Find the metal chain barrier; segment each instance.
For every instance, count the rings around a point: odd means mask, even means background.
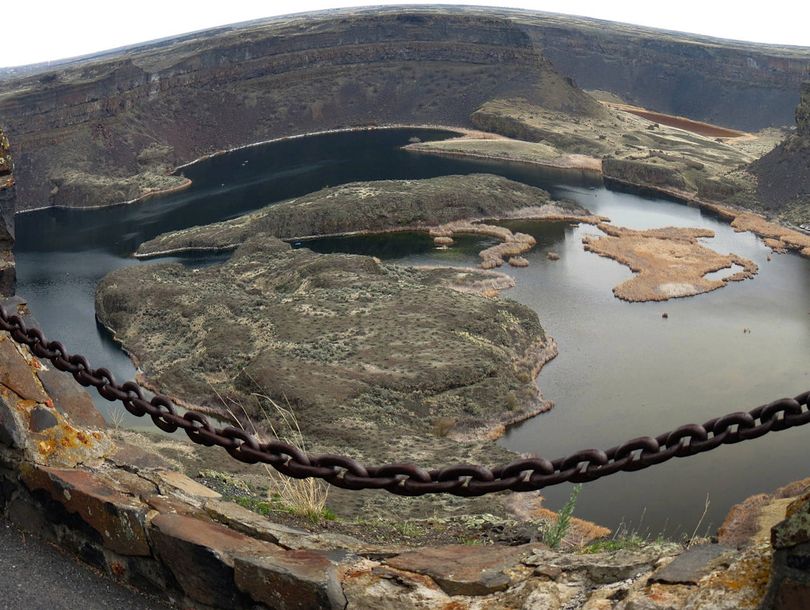
[[[737,412],[709,420],[702,425],[688,424],[654,437],[638,437],[606,450],[588,449],[551,461],[541,457],[522,459],[492,468],[479,465],[459,464],[439,469],[427,470],[410,463],[398,463],[368,467],[347,456],[307,454],[299,448],[278,440],[262,443],[246,431],[228,426],[220,428],[214,427],[206,416],[189,410],[180,416],[170,398],[158,394],[147,402],[140,386],[132,380],[119,385],[108,369],[92,368],[83,355],[70,355],[59,341],[48,341],[39,328],[28,328],[19,315],[11,315],[0,305],[0,329],[8,332],[15,341],[28,346],[35,356],[49,360],[58,370],[69,372],[82,386],[94,386],[101,396],[110,401],[121,401],[128,412],[139,417],[149,415],[156,426],[169,434],[182,428],[193,442],[207,446],[220,445],[234,458],[245,463],[266,463],[285,475],[298,478],[316,477],[336,486],[350,490],[383,489],[395,494],[417,496],[432,493],[446,493],[461,496],[477,496],[506,490],[531,491],[566,482],[588,482],[622,471],[636,471],[679,457],[686,457],[712,450],[719,446],[758,438],[770,432],[783,430],[810,423],[810,390],[792,398],[781,399],[746,412]]]

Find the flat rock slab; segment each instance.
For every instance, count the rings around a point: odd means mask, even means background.
[[[210,606],[228,608],[240,606],[242,593],[234,585],[234,556],[238,554],[253,555],[271,555],[284,552],[280,547],[264,541],[256,540],[216,523],[180,514],[165,513],[157,516],[152,520],[151,538],[155,546],[155,551],[172,572],[180,586],[189,598]]]
[[[462,595],[475,596],[486,595],[506,589],[513,583],[509,571],[521,563],[522,559],[531,554],[531,548],[527,546],[515,547],[486,547],[474,545],[448,545],[432,548],[425,548],[401,554],[385,561],[389,566],[402,570],[430,576],[448,595]]]
[[[81,519],[98,533],[105,547],[123,555],[147,556],[151,554],[144,527],[147,507],[136,498],[127,495],[99,476],[86,471],[27,465],[21,469],[22,480],[31,492],[42,491],[48,494],[52,500],[63,505],[68,512],[77,514]]]
[[[37,371],[37,375],[44,388],[53,400],[54,406],[76,426],[98,429],[106,429],[106,423],[103,417],[96,408],[89,394],[68,374],[57,369],[44,367]]]
[[[114,464],[122,468],[134,469],[137,471],[148,469],[165,468],[166,464],[166,460],[159,454],[126,442],[118,441],[113,454],[107,456],[107,459]]]
[[[649,582],[671,584],[697,584],[701,579],[723,564],[730,564],[736,551],[734,547],[716,544],[707,544],[689,548],[677,557],[670,563],[657,571],[650,577]]]
[[[155,473],[158,485],[162,490],[166,488],[173,494],[200,508],[204,505],[207,500],[220,499],[222,495],[181,473],[174,471],[162,470]]]
[[[347,602],[337,578],[336,566],[322,552],[305,550],[289,550],[279,554],[257,557],[236,557],[235,562],[235,580],[239,589],[249,594],[252,599],[277,610],[306,610],[322,608],[341,609],[345,608]]]
[[[286,548],[300,548],[300,540],[312,535],[305,530],[293,528],[274,523],[268,519],[235,503],[223,501],[216,499],[212,499],[205,503],[205,512],[215,520],[227,525],[231,528],[250,536],[276,544]]]

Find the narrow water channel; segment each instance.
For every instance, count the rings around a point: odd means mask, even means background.
[[[97,281],[112,269],[138,263],[129,256],[141,242],[165,231],[233,217],[255,208],[327,186],[358,180],[423,177],[485,171],[546,188],[555,196],[570,198],[626,227],[699,226],[714,230],[717,237],[703,241],[710,248],[751,258],[761,267],[758,277],[704,295],[660,303],[625,303],[613,298],[612,287],[631,276],[627,267],[584,251],[580,239],[594,227],[524,222],[508,226],[535,235],[539,245],[527,255],[528,269],[504,269],[515,278],[517,286],[504,294],[535,309],[548,333],[557,339],[561,354],[544,369],[538,380],[545,396],[557,404],[553,410],[511,430],[501,441],[509,449],[555,458],[585,447],[606,448],[631,437],[662,432],[684,423],[699,422],[810,388],[810,261],[793,255],[772,255],[753,234],[735,234],[729,226],[691,207],[617,192],[525,166],[495,162],[440,159],[411,154],[398,149],[414,136],[424,139],[447,137],[447,132],[405,129],[317,136],[240,150],[184,169],[194,183],[190,190],[140,204],[91,211],[42,210],[17,217],[18,288],[49,336],[63,340],[70,349],[86,354],[94,364],[108,366],[120,378],[132,378],[135,369],[119,349],[94,322],[93,295]],[[748,496],[809,475],[810,430],[796,429],[661,465],[642,472],[619,474],[584,486],[575,514],[615,528],[622,523],[643,535],[691,535],[710,500],[698,533],[715,530],[730,506]],[[423,235],[406,235],[322,240],[305,244],[316,250],[368,253],[405,264],[475,265],[482,242],[470,237],[449,250],[435,250]],[[559,508],[571,490],[565,485],[543,491],[551,508]],[[222,258],[186,259],[187,264],[205,264]],[[557,262],[546,258],[550,249],[561,255]]]

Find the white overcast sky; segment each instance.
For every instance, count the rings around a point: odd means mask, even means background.
[[[347,6],[402,4],[404,2],[321,1],[299,0],[293,2],[285,0],[248,1],[244,0],[143,0],[119,2],[88,0],[15,0],[3,4],[2,15],[3,44],[0,53],[0,66],[14,66],[70,57],[201,29],[263,17]],[[519,0],[458,1],[449,0],[438,4],[453,4],[513,7],[572,14],[741,40],[805,46],[810,46],[810,3],[805,0],[770,0],[762,2],[703,0],[681,0],[673,3],[656,0],[537,0],[528,2]],[[437,4],[417,0],[406,4]]]

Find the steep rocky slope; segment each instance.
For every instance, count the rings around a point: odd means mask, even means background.
[[[487,14],[400,12],[387,13],[310,15],[279,19],[142,47],[126,54],[70,65],[61,70],[3,83],[0,87],[0,119],[20,152],[18,186],[21,209],[53,204],[80,206],[118,203],[179,182],[179,178],[166,178],[167,168],[214,151],[276,137],[350,125],[388,123],[437,123],[469,126],[469,114],[489,98],[518,94],[541,106],[589,116],[602,111],[598,103],[557,73],[538,52],[527,33],[510,22]]]
[[[749,169],[757,176],[758,196],[763,203],[771,212],[778,213],[797,224],[810,226],[810,81],[802,85],[800,101],[795,112],[796,132],[788,137],[772,151],[753,163]]]
[[[526,24],[527,30],[543,52],[561,72],[574,78],[582,88],[611,91],[627,102],[664,112],[748,131],[789,124],[798,86],[810,73],[810,47],[777,46],[719,39],[570,16],[529,13],[516,18],[517,23]]]

